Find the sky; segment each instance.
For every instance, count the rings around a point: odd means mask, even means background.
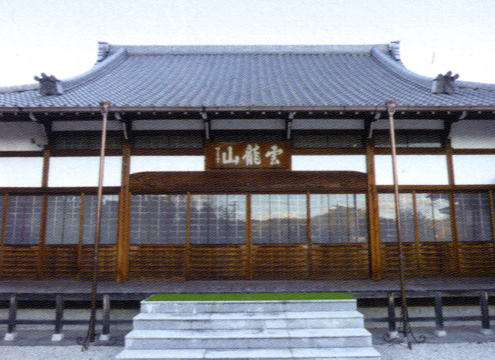
[[[14,0],[0,0],[0,27],[2,54],[0,58],[0,86],[7,86],[34,83],[33,77],[43,72],[62,80],[87,72],[96,62],[98,40],[119,45],[181,45],[360,44],[380,44],[398,40],[401,42],[401,57],[404,64],[412,72],[431,77],[451,71],[460,75],[459,80],[495,83],[495,0]]]

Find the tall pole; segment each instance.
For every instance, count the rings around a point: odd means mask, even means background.
[[[401,331],[408,346],[411,350],[411,343],[408,336],[410,332],[410,328],[408,311],[406,298],[405,281],[404,259],[402,235],[400,211],[400,203],[398,179],[397,160],[395,134],[394,116],[397,102],[393,101],[386,102],[389,119],[389,124],[391,144],[392,162],[395,205],[397,234],[399,258],[400,285],[401,301],[402,327]]]
[[[100,241],[101,227],[102,198],[103,194],[103,185],[104,173],[105,155],[108,114],[110,103],[108,102],[101,102],[102,124],[101,145],[99,167],[98,189],[97,198],[96,221],[93,260],[93,271],[91,293],[91,307],[90,320],[88,330],[86,337],[82,343],[84,351],[88,348],[90,343],[95,342],[96,312],[98,276],[98,257]]]

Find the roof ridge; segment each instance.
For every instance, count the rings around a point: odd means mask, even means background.
[[[419,86],[423,87],[426,86],[427,88],[431,87],[432,78],[418,74],[408,69],[401,61],[395,60],[391,57],[379,49],[375,47],[372,51],[372,57],[378,61],[381,65],[385,67],[396,75]]]
[[[109,55],[121,49],[125,49],[126,53],[130,56],[157,55],[166,55],[175,54],[179,55],[210,54],[215,55],[238,54],[370,54],[373,48],[378,47],[385,49],[388,48],[388,44],[373,44],[369,45],[156,45],[109,45]]]
[[[111,65],[115,64],[119,60],[126,57],[126,53],[124,49],[120,49],[103,60],[105,61],[98,62],[90,69],[84,73],[68,79],[61,80],[64,91],[72,89],[77,86],[100,75],[102,71],[108,69]]]

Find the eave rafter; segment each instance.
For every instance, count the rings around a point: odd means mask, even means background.
[[[386,111],[386,105],[381,106],[343,107],[212,107],[199,107],[128,107],[110,106],[109,112],[115,119],[117,115],[127,123],[131,120],[176,119],[202,119],[207,122],[216,119],[242,119],[265,118],[270,119],[277,118],[291,121],[296,113],[298,119],[329,119],[373,119]],[[54,121],[97,120],[101,118],[99,108],[93,107],[67,108],[60,107],[52,108],[41,108],[0,108],[0,121],[33,121],[30,117],[34,116],[40,120]],[[395,118],[400,119],[455,119],[459,120],[482,119],[495,119],[495,106],[467,107],[426,107],[397,106]]]

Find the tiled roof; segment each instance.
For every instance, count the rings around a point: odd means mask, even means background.
[[[104,49],[100,49],[99,62],[88,72],[79,76],[61,81],[63,90],[61,95],[42,96],[37,89],[39,84],[10,88],[0,88],[0,108],[27,107],[35,108],[80,107],[97,107],[103,101],[108,101],[115,107],[149,108],[182,107],[214,107],[218,108],[255,107],[364,107],[380,106],[391,100],[397,101],[399,106],[423,107],[434,106],[443,107],[495,106],[495,84],[481,84],[457,81],[455,94],[432,94],[432,79],[411,72],[398,60],[396,50],[387,45],[321,46],[121,46],[104,44]]]

